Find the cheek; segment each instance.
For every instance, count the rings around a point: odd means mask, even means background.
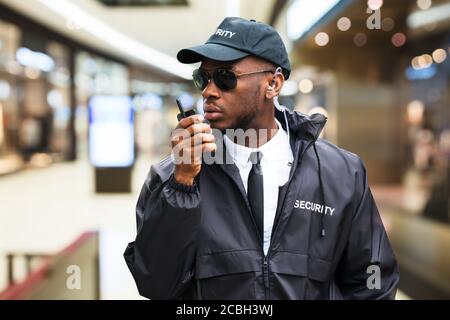
[[[261,92],[259,87],[255,87],[260,84],[251,84],[241,85],[237,84],[239,85],[231,92],[224,92],[222,95],[222,103],[223,109],[227,119],[227,122],[240,117],[251,112],[254,112],[254,107],[259,104],[258,101],[261,100]]]
[[[239,99],[235,94],[231,93],[224,93],[222,97],[221,105],[223,109],[224,114],[228,117],[235,116],[237,112],[239,104]]]

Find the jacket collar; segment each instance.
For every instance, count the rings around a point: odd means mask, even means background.
[[[275,108],[275,116],[287,132],[285,117],[283,113],[285,113],[287,120],[290,133],[295,135],[299,139],[303,139],[309,141],[315,141],[319,136],[326,123],[327,119],[324,115],[316,113],[310,116],[300,112],[288,110],[286,107],[284,111],[281,111]]]

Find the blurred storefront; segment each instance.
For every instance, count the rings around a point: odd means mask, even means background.
[[[170,153],[170,134],[177,124],[177,115],[179,110],[176,104],[176,99],[182,100],[183,106],[189,108],[194,106],[200,114],[202,111],[202,100],[201,95],[194,87],[191,81],[182,81],[173,77],[162,77],[146,71],[136,66],[130,66],[130,73],[131,82],[130,89],[136,111],[136,143],[138,152],[142,155],[159,158]]]
[[[201,107],[201,95],[195,91],[190,81],[137,64],[132,64],[72,40],[33,21],[0,4],[0,172],[8,173],[26,166],[45,166],[51,163],[88,157],[88,106],[91,97],[97,95],[121,96],[128,95],[132,96],[136,115],[136,151],[140,154],[159,156],[170,152],[168,141],[171,129],[175,127],[178,110],[174,99],[181,97],[186,107],[197,104]]]
[[[449,150],[448,143],[450,120],[449,102],[450,54],[450,15],[441,14],[449,11],[450,1],[433,1],[433,6],[424,7],[427,1],[398,1],[394,2],[372,1],[337,1],[329,0],[329,12],[293,41],[292,60],[295,69],[292,78],[294,90],[288,93],[296,108],[304,112],[321,110],[329,115],[331,120],[326,132],[327,138],[342,147],[360,155],[369,169],[371,182],[379,184],[400,184],[414,176],[421,188],[429,191],[429,196],[419,203],[409,206],[411,210],[422,211],[442,222],[449,223]],[[295,4],[286,7],[285,24],[289,23],[290,10],[295,10]],[[369,6],[382,6],[374,10]]]
[[[0,157],[2,165],[4,169],[2,171],[16,170],[20,164],[20,159],[17,155],[19,151],[19,126],[20,128],[19,116],[17,84],[21,80],[15,75],[18,71],[19,67],[17,63],[10,62],[18,48],[20,36],[20,30],[14,25],[0,19]]]
[[[129,73],[128,66],[85,51],[77,51],[75,58],[75,92],[76,98],[75,121],[77,148],[77,152],[78,156],[86,156],[88,152],[87,142],[88,140],[88,108],[89,100],[92,96],[99,95],[115,95],[117,96],[128,95],[130,91],[129,86]]]
[[[71,114],[70,101],[71,77],[69,69],[70,55],[68,47],[61,43],[42,36],[30,30],[25,32],[17,25],[0,19],[0,36],[2,44],[1,48],[0,71],[2,94],[3,125],[2,130],[3,139],[1,144],[0,155],[3,158],[20,155],[20,161],[29,162],[33,160],[33,155],[40,155],[39,159],[41,164],[54,161],[60,161],[70,158],[71,139],[70,124]]]
[[[350,151],[360,155],[368,168],[369,182],[376,188],[380,206],[386,214],[384,218],[404,275],[401,287],[414,298],[450,297],[450,283],[448,247],[450,243],[449,215],[450,181],[450,84],[450,1],[440,0],[359,1],[345,0],[326,0],[316,4],[303,0],[277,2],[283,9],[273,21],[279,30],[283,30],[285,39],[291,46],[292,75],[282,93],[284,101],[293,108],[306,113],[321,112],[328,115],[329,121],[325,130],[325,138]],[[411,241],[417,237],[428,240]]]
[[[87,109],[89,98],[94,95],[129,95],[129,79],[128,64],[75,42],[38,24],[2,6],[0,12],[0,173],[8,173],[26,166],[45,166],[51,163],[76,159],[76,157],[87,153],[88,118]]]

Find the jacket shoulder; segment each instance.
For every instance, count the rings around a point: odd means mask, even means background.
[[[347,190],[349,195],[352,195],[352,198],[359,202],[367,187],[367,172],[363,160],[356,154],[335,145],[325,140],[321,139],[316,141],[316,146],[322,165],[322,170],[327,178],[328,186],[337,191],[341,195],[345,193],[344,191]]]
[[[354,173],[358,172],[365,171],[364,163],[360,156],[356,154],[345,149],[341,148],[330,142],[321,138],[316,141],[316,145],[320,158],[330,160],[326,161],[327,165],[333,167],[334,170],[342,170],[345,169]],[[343,171],[336,171],[341,172]]]
[[[159,162],[158,163],[151,166],[150,171],[145,181],[145,185],[150,189],[152,189],[150,184],[155,184],[155,181],[162,182],[163,182],[167,181],[170,177],[174,170],[174,163],[172,155],[169,155],[163,159]]]

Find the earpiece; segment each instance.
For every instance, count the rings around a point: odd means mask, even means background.
[[[273,86],[275,85],[275,76],[272,81],[271,85],[269,85],[267,90],[270,91],[274,90]],[[282,69],[281,67],[277,67],[275,73],[276,76],[278,73],[282,73]]]

